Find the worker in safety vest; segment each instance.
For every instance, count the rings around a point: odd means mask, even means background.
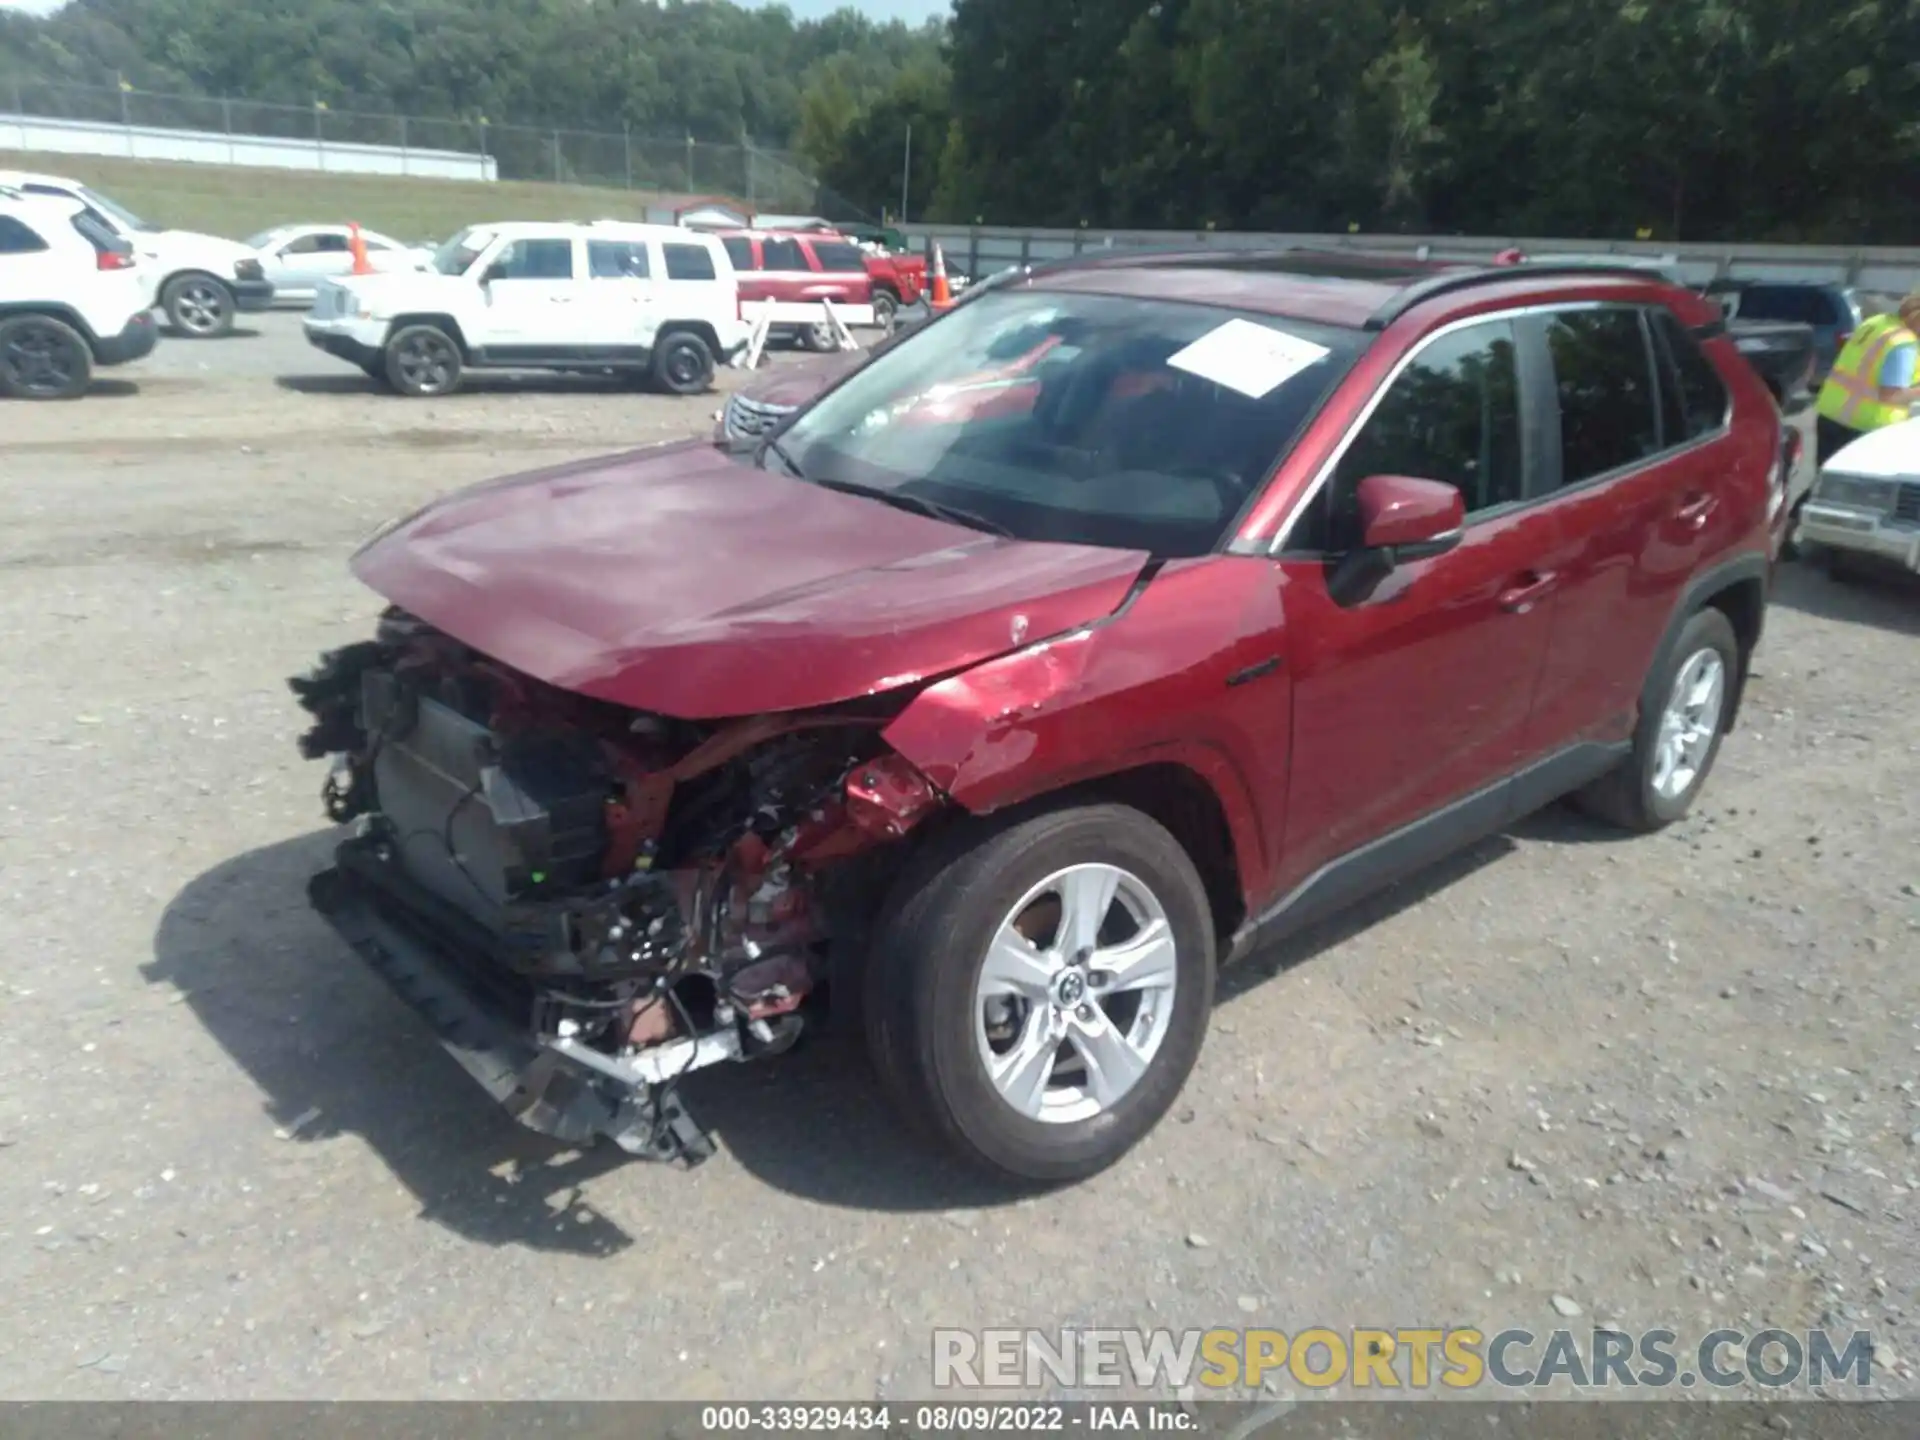
[[[1880,315],[1867,321],[1847,340],[1817,398],[1817,460],[1824,465],[1831,455],[1864,432],[1907,420],[1912,406],[1920,400],[1920,387],[1915,384],[1920,352],[1920,291],[1913,292],[1900,304],[1898,316]]]

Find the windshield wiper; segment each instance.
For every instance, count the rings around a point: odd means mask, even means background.
[[[868,497],[904,510],[1011,539],[1016,538],[1007,527],[975,512],[907,492],[837,480],[819,480],[812,483],[843,493]],[[769,441],[769,448],[777,448],[776,442]]]
[[[769,452],[776,456],[790,473],[797,479],[806,480],[806,475],[797,462],[776,437],[768,436],[762,440],[763,453]]]

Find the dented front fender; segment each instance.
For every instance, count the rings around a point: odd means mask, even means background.
[[[1279,593],[1267,561],[1223,555],[1167,566],[1112,618],[986,662],[925,688],[884,730],[884,740],[964,809],[983,814],[1073,785],[1154,764],[1179,764],[1200,777],[1215,794],[1231,833],[1244,897],[1262,894],[1275,863],[1284,802],[1291,701],[1291,683],[1277,659],[1281,636]]]

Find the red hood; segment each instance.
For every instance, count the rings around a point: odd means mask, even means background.
[[[545,682],[629,707],[693,720],[816,707],[886,690],[962,667],[1105,616],[1117,608],[1148,558],[1143,552],[1005,540],[751,467],[696,442],[585,462],[488,484],[448,497],[367,545],[352,562],[357,577],[394,603],[475,649]]]

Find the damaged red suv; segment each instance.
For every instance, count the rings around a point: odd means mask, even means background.
[[[829,1008],[857,1021],[882,1083],[905,1112],[966,1159],[1028,1182],[1080,1178],[1114,1161],[1168,1110],[1201,1050],[1218,965],[1565,794],[1628,830],[1652,831],[1687,811],[1733,718],[1761,627],[1781,514],[1783,431],[1771,397],[1725,338],[1711,303],[1639,271],[1556,265],[1416,269],[1303,254],[1106,257],[1012,276],[852,372],[746,452],[690,441],[499,481],[444,499],[389,527],[355,557],[356,575],[391,603],[373,639],[331,654],[294,688],[315,720],[302,749],[332,761],[325,806],[353,829],[312,898],[493,1096],[527,1125],[578,1144],[604,1135],[635,1154],[700,1159],[712,1144],[674,1088],[694,1068],[782,1053]]]

